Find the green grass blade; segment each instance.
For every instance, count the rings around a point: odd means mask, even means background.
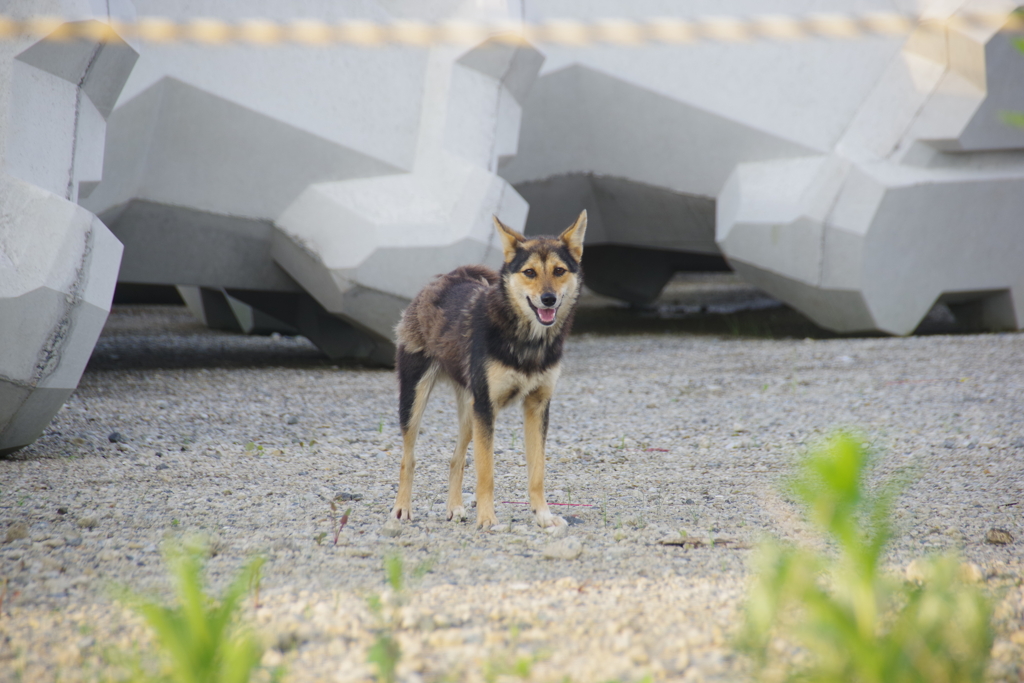
[[[1000,120],[1004,123],[1013,127],[1024,128],[1024,112],[1004,110],[998,112]]]
[[[924,586],[911,588],[880,571],[881,556],[892,537],[891,512],[899,494],[906,486],[905,474],[873,487],[866,486],[869,457],[856,438],[841,433],[805,457],[790,483],[790,492],[804,505],[811,523],[834,541],[838,554],[826,554],[768,543],[762,546],[762,556],[748,601],[741,647],[753,656],[759,672],[775,666],[790,670],[785,680],[872,683],[982,683],[993,642],[991,605],[978,588],[961,583],[959,562],[952,556],[928,563]],[[776,637],[811,654],[800,667],[779,659],[778,649],[768,647]]]

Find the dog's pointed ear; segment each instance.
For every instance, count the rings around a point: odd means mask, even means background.
[[[579,216],[573,225],[568,228],[560,235],[560,239],[566,246],[577,261],[580,261],[583,253],[583,245],[587,224],[587,211],[584,209]]]
[[[499,236],[501,238],[505,263],[510,262],[514,257],[518,247],[522,243],[527,240],[523,235],[501,222],[496,216],[492,216],[496,228]]]

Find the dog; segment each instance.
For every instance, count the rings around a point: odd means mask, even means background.
[[[410,302],[397,326],[396,366],[399,385],[399,421],[404,442],[397,496],[390,517],[411,520],[412,485],[415,466],[414,448],[427,400],[439,379],[449,381],[455,388],[459,428],[458,440],[450,464],[447,515],[449,520],[466,520],[462,491],[467,449],[472,440],[476,474],[477,526],[485,529],[497,524],[494,506],[493,461],[494,422],[498,411],[516,402],[522,401],[530,507],[540,528],[564,526],[566,521],[550,511],[544,495],[545,448],[550,402],[559,374],[564,342],[570,331],[583,281],[581,262],[587,218],[585,209],[574,223],[557,237],[527,238],[494,217],[494,224],[503,249],[504,263],[499,273],[483,266],[464,266],[434,279]]]

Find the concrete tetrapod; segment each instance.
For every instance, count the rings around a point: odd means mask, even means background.
[[[747,280],[791,304],[825,327],[842,332],[880,331],[900,335],[912,333],[935,303],[946,303],[961,323],[976,330],[1008,330],[1024,328],[1024,232],[1019,228],[1024,211],[1024,130],[1004,123],[1000,111],[1024,110],[1024,58],[1013,46],[1013,35],[995,23],[983,27],[964,22],[946,23],[941,31],[922,26],[908,40],[899,58],[893,61],[830,155],[738,165],[719,197],[717,239],[733,267]],[[976,2],[960,10],[976,9]]]
[[[508,224],[518,228],[526,222],[527,204],[506,181],[493,174],[499,158],[516,152],[521,101],[542,61],[536,50],[489,41],[469,51],[444,46],[431,48],[426,75],[426,93],[416,160],[410,173],[311,185],[277,220],[272,252],[275,260],[329,311],[348,320],[378,338],[390,340],[402,310],[431,277],[467,263],[501,264],[501,251],[491,226],[491,215],[498,215]]]
[[[0,121],[0,308],[0,456],[25,446],[37,438],[76,387],[109,312],[122,251],[122,245],[94,215],[74,202],[96,184],[101,166],[105,121],[138,54],[124,42],[0,40]],[[93,10],[86,3],[66,2],[55,8],[66,17],[89,16]],[[5,10],[14,17],[30,16],[39,8],[33,3],[15,3]],[[117,18],[131,18],[131,6],[115,2]]]
[[[0,176],[0,262],[0,331],[0,456],[34,442],[76,387],[108,315],[122,249],[120,243],[93,214],[49,192],[9,176]]]
[[[222,312],[242,310],[212,292],[219,292],[299,330],[330,356],[393,362],[392,329],[405,302],[433,275],[465,262],[495,261],[489,215],[499,213],[512,226],[522,227],[527,205],[495,172],[499,158],[516,153],[521,100],[542,61],[536,50],[484,43],[474,49],[463,46],[255,45],[239,42],[214,47],[186,42],[147,45],[111,117],[102,182],[83,204],[102,218],[125,245],[121,282],[177,285],[187,288],[194,304],[208,302]],[[519,18],[522,3],[483,3],[456,0],[440,3],[399,2],[317,3],[303,11],[324,22]],[[255,11],[243,3],[137,0],[140,14],[157,14],[179,22],[206,15],[230,22],[250,19]],[[261,18],[284,23],[296,19],[295,2],[259,6]],[[203,319],[220,320],[223,316],[203,307]]]
[[[499,172],[530,202],[529,234],[549,222],[566,223],[581,203],[592,217],[588,240],[588,284],[597,291],[639,304],[651,301],[675,270],[730,266],[743,276],[832,330],[910,334],[936,303],[945,303],[962,321],[982,329],[1019,329],[1024,323],[1020,260],[1024,242],[1019,226],[1024,130],[1004,124],[1001,112],[1024,111],[1024,61],[1004,20],[1021,3],[996,0],[936,1],[845,0],[828,4],[836,17],[898,12],[922,18],[910,35],[857,30],[843,39],[813,32],[740,41],[702,40],[674,45],[652,40],[624,47],[601,43],[578,47],[542,44],[545,66],[525,101],[519,154],[504,161]],[[672,10],[700,35],[728,30],[733,20],[757,33],[798,20],[814,23],[806,4],[792,0],[695,0]],[[537,18],[567,17],[598,25],[613,14],[606,3],[555,0],[531,6]],[[614,16],[643,21],[666,14],[664,2],[639,0],[615,5]]]

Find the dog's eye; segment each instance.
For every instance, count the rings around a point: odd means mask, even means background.
[[[526,269],[521,272],[525,275],[525,276],[531,279],[535,278],[537,275],[536,271],[533,269]]]
[[[559,277],[563,275],[567,272],[565,268],[560,267],[556,267],[553,271],[554,276]]]

